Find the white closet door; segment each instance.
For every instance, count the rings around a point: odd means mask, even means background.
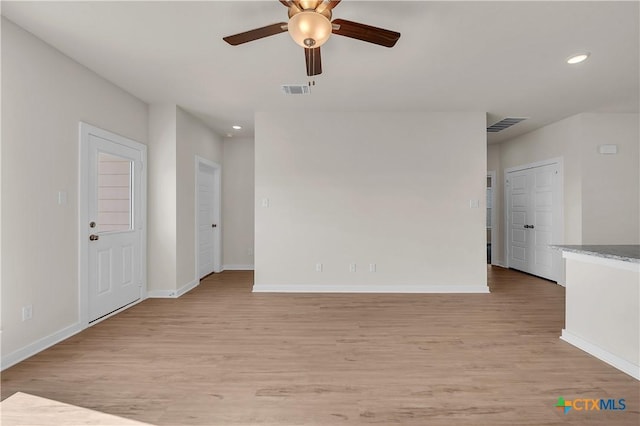
[[[560,280],[561,262],[561,255],[559,251],[549,248],[551,244],[562,244],[562,229],[561,198],[562,184],[558,163],[544,165],[516,170],[507,173],[506,187],[507,191],[508,249],[508,257],[509,267],[555,281]]]

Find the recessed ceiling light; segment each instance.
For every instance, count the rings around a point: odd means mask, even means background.
[[[228,136],[226,137],[230,137],[234,136],[230,133],[225,134]]]
[[[568,58],[567,59],[567,63],[570,64],[577,64],[585,61],[590,55],[589,51],[584,53],[581,53],[573,55]]]
[[[235,130],[241,130],[242,128],[242,127],[238,125],[234,125],[231,127]]]

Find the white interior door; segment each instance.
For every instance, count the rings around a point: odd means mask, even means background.
[[[144,278],[144,206],[145,180],[143,174],[143,160],[146,154],[145,146],[105,131],[85,125],[82,130],[83,134],[83,173],[87,179],[83,202],[86,213],[81,216],[85,221],[82,235],[87,241],[87,299],[87,319],[90,323],[138,300],[142,297]]]
[[[533,274],[545,278],[556,281],[560,280],[562,260],[560,252],[550,248],[550,244],[559,244],[563,242],[561,203],[562,177],[559,163],[552,163],[508,172],[505,187],[507,191],[508,255],[508,261],[509,267]]]
[[[556,281],[558,281],[557,271],[558,267],[557,263],[561,263],[561,253],[557,250],[553,250],[550,245],[559,241],[553,241],[554,222],[562,220],[558,217],[554,218],[554,204],[557,209],[559,186],[557,182],[558,171],[556,165],[552,164],[535,168],[530,171],[531,187],[531,207],[532,213],[528,231],[531,242],[531,249],[530,270],[532,274]]]
[[[217,223],[215,203],[216,199],[215,186],[215,169],[199,162],[197,180],[198,219],[198,269],[199,279],[215,271],[215,239],[216,235],[219,231],[219,224]]]

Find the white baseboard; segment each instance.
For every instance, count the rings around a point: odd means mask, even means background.
[[[489,287],[486,285],[358,285],[318,284],[296,285],[284,284],[286,285],[270,284],[254,284],[253,292],[311,293],[489,293]]]
[[[507,266],[502,261],[498,260],[496,261],[492,261],[492,266],[498,266],[503,268],[507,268]]]
[[[185,294],[191,290],[199,285],[199,280],[194,280],[182,286],[179,290],[147,290],[147,298],[177,298]]]
[[[83,330],[82,326],[78,323],[75,323],[56,332],[42,338],[34,342],[3,357],[0,362],[0,370],[4,370],[40,352],[74,335]]]
[[[640,380],[640,366],[632,363],[612,353],[569,332],[565,329],[563,329],[560,339],[580,349],[629,375],[637,380]]]
[[[253,271],[254,269],[254,265],[252,264],[229,264],[227,265],[223,265],[223,270],[232,270],[249,271]]]
[[[190,282],[186,284],[179,289],[178,289],[176,293],[176,297],[179,297],[185,294],[193,289],[199,285],[200,281],[199,279]]]

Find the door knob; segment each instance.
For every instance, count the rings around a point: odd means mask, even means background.
[[[534,225],[529,225],[530,230],[531,229],[534,229]]]
[[[212,224],[212,228],[216,228],[217,226],[217,224]]]
[[[527,229],[529,228],[529,225],[524,225],[524,228]]]
[[[99,236],[95,234],[91,234],[89,237],[90,241],[95,241],[99,239]]]

